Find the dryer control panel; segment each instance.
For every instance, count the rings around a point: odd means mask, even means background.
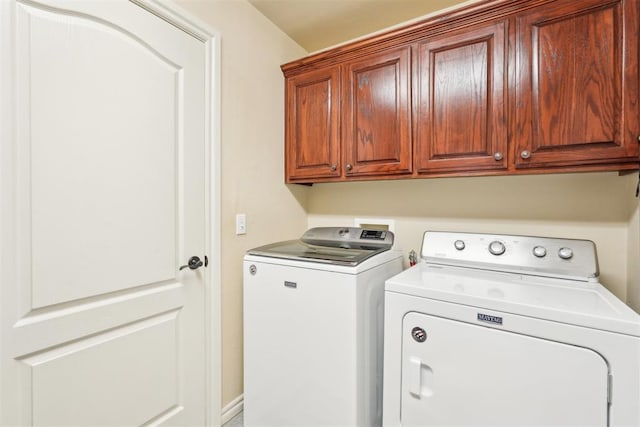
[[[424,261],[437,264],[472,267],[491,270],[520,273],[585,281],[596,281],[599,274],[595,243],[588,240],[582,240],[531,236],[444,232],[432,232],[428,231],[424,233],[421,256]]]

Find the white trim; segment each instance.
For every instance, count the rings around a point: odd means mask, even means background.
[[[207,92],[209,93],[209,122],[207,132],[210,143],[210,151],[207,156],[209,167],[209,179],[208,192],[210,196],[208,218],[207,246],[206,250],[210,254],[209,277],[208,313],[207,317],[210,330],[207,335],[208,365],[210,371],[207,374],[207,396],[208,400],[207,417],[207,426],[221,425],[222,380],[221,375],[222,322],[221,315],[222,282],[221,267],[221,92],[221,54],[220,36],[216,35],[210,42],[208,52],[209,57],[207,61],[208,66],[207,75],[212,76]]]
[[[243,393],[226,405],[222,410],[222,424],[226,423],[243,410]]]
[[[209,89],[210,96],[209,115],[211,119],[208,133],[211,141],[209,158],[210,168],[210,180],[209,187],[210,201],[208,241],[207,251],[211,254],[209,270],[210,283],[208,300],[210,333],[206,336],[209,340],[207,347],[210,353],[208,360],[211,371],[208,375],[207,388],[207,393],[209,400],[208,425],[221,425],[222,379],[221,351],[222,347],[222,321],[221,317],[222,305],[221,301],[222,297],[221,289],[222,285],[221,262],[221,141],[221,40],[217,34],[210,45],[209,74],[214,73]]]
[[[186,32],[206,44],[213,38],[218,38],[218,32],[212,29],[208,24],[194,16],[184,9],[170,0],[128,0],[131,2],[154,14],[162,19]]]
[[[221,305],[221,166],[220,160],[221,150],[220,128],[221,118],[220,99],[221,95],[220,68],[220,34],[206,23],[200,20],[169,0],[129,0],[132,2],[193,36],[204,43],[206,50],[206,93],[205,168],[207,176],[205,186],[207,201],[206,252],[209,259],[209,265],[206,271],[206,309],[205,318],[206,360],[205,422],[208,427],[222,426],[221,409]]]
[[[16,91],[14,83],[15,75],[15,63],[14,23],[12,17],[16,15],[14,2],[0,1],[0,154],[0,194],[4,200],[15,200],[15,163],[14,158],[15,154],[13,141],[15,137],[15,103]],[[4,284],[15,279],[13,275],[16,260],[14,254],[16,245],[15,238],[15,215],[11,210],[17,205],[12,202],[7,205],[0,206],[0,261],[0,302],[6,298]],[[16,421],[9,418],[7,410],[16,404],[21,395],[16,392],[12,378],[5,374],[9,370],[5,368],[9,362],[5,356],[4,347],[4,341],[8,338],[5,334],[5,318],[8,314],[4,312],[2,303],[0,305],[0,372],[4,372],[0,377],[0,425],[9,424]]]

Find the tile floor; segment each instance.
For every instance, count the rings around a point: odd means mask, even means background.
[[[243,415],[242,411],[235,416],[224,424],[223,427],[244,427]]]

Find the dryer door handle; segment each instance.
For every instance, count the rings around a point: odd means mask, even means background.
[[[429,397],[433,395],[433,377],[434,373],[432,368],[423,362],[420,358],[414,356],[409,358],[407,384],[409,393],[415,398],[420,399],[423,397]]]

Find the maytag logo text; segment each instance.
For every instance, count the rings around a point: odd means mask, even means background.
[[[503,318],[501,317],[485,314],[481,313],[477,313],[477,320],[501,325],[503,324]]]

